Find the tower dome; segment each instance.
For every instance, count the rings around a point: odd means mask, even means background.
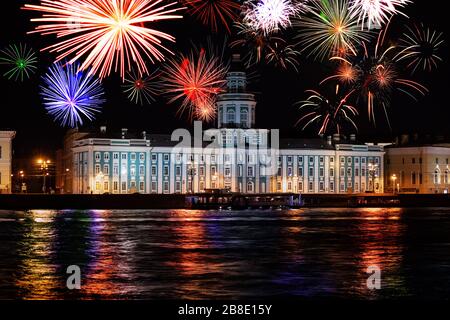
[[[252,94],[247,92],[247,78],[246,74],[243,70],[239,54],[233,54],[231,68],[226,77],[227,83],[227,90],[225,93],[219,94],[217,99],[218,121],[218,128],[253,128],[255,124],[255,111],[256,103],[255,96]]]

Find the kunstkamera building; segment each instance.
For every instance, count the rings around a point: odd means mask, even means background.
[[[372,144],[358,143],[354,134],[345,140],[337,135],[323,139],[279,139],[278,130],[255,129],[256,96],[246,91],[247,82],[246,73],[232,67],[227,76],[227,91],[219,95],[217,101],[217,128],[202,131],[198,122],[193,134],[184,129],[180,129],[169,135],[152,134],[144,132],[136,136],[125,129],[115,135],[108,133],[105,126],[96,133],[71,132],[65,139],[71,146],[66,147],[59,160],[59,173],[62,192],[103,194],[156,193],[160,194],[205,192],[214,189],[226,189],[233,192],[250,193],[311,193],[324,194],[373,192],[383,193],[384,151],[383,146]]]

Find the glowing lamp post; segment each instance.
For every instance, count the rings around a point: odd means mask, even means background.
[[[49,176],[49,173],[47,172],[51,163],[51,161],[50,160],[46,160],[38,159],[37,162],[38,166],[40,166],[40,170],[42,171],[43,180],[42,191],[44,193],[46,193],[46,177]]]

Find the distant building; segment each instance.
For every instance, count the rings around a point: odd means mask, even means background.
[[[386,148],[385,164],[386,168],[385,173],[386,190],[391,192],[394,191],[404,193],[449,193],[450,183],[450,171],[449,167],[450,155],[450,143],[425,141],[416,138],[411,140],[409,136],[402,136],[396,144]]]
[[[0,193],[11,193],[12,183],[11,175],[12,173],[12,140],[14,139],[16,132],[12,131],[0,131]]]
[[[188,140],[196,145],[192,148],[180,148],[177,140],[172,142],[171,135],[157,135],[144,132],[138,135],[134,135],[124,128],[118,135],[108,133],[104,126],[99,133],[91,133],[75,140],[71,149],[67,147],[66,161],[64,165],[73,174],[67,175],[66,185],[71,180],[74,193],[183,193],[200,192],[211,189],[227,189],[234,192],[251,193],[350,193],[371,192],[382,193],[384,185],[384,147],[379,145],[358,143],[354,134],[348,139],[343,139],[338,135],[324,139],[297,139],[277,140],[276,130],[254,129],[256,102],[254,95],[246,91],[247,79],[245,73],[233,66],[227,77],[227,92],[220,94],[217,100],[218,128],[206,130],[205,135],[211,138],[211,142],[199,141],[194,138]],[[188,130],[180,129],[179,135]],[[71,167],[69,158],[73,158]]]

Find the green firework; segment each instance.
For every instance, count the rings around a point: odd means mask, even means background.
[[[23,81],[25,78],[29,78],[36,71],[37,67],[37,58],[35,52],[25,44],[13,44],[4,49],[0,51],[0,64],[8,66],[8,70],[3,75],[10,80],[12,79],[17,80]]]

